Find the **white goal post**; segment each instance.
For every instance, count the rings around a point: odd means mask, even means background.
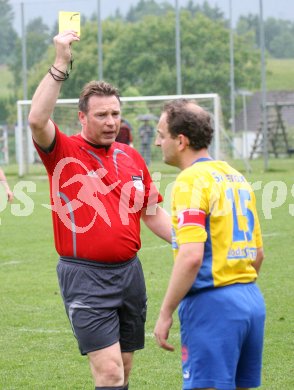
[[[211,113],[214,123],[214,137],[212,146],[210,152],[216,160],[221,157],[220,135],[223,128],[222,122],[223,122],[220,99],[219,95],[215,93],[209,94],[198,94],[176,95],[154,96],[121,97],[122,107],[122,116],[127,118],[132,117],[135,122],[139,114],[144,114],[152,112],[155,116],[159,116],[161,108],[165,102],[181,98],[195,100],[199,104],[204,107]],[[27,116],[32,100],[19,100],[17,103],[17,125],[15,130],[16,150],[16,155],[18,166],[18,173],[20,178],[29,172],[29,166],[36,163],[36,155],[33,145],[30,131],[27,120]],[[53,117],[62,131],[68,134],[72,134],[79,131],[78,126],[77,114],[78,110],[78,99],[58,99],[55,108]],[[61,108],[65,109],[63,114]]]

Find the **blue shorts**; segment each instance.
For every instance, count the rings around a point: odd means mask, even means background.
[[[215,388],[221,390],[233,390],[237,387],[248,388],[260,386],[261,380],[262,355],[263,345],[265,314],[265,305],[261,292],[254,282],[249,284],[236,284],[204,291],[184,298],[179,307],[179,315],[181,326],[183,389],[188,390],[199,388]]]
[[[57,266],[57,270],[60,288],[67,314],[82,355],[105,348],[119,341],[122,352],[131,352],[144,348],[144,344],[147,296],[143,272],[139,259],[136,257],[122,264],[103,264],[83,260],[61,257]]]

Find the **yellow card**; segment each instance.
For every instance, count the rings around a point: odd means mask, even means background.
[[[72,30],[76,31],[78,36],[80,36],[80,12],[74,12],[60,11],[59,14],[59,33],[60,33],[66,30]]]

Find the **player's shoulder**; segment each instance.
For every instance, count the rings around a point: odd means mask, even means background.
[[[78,136],[77,134],[73,135],[69,135],[65,133],[64,132],[55,122],[53,122],[55,127],[55,143],[63,146],[67,144],[73,144],[77,142]]]
[[[60,137],[60,141],[63,146],[67,145],[69,147],[67,148],[72,148],[72,150],[87,146],[87,143],[83,138],[80,133],[79,133],[68,135],[62,132],[60,132],[61,136]]]
[[[207,161],[203,162],[195,163],[181,171],[181,172],[178,176],[179,179],[185,179],[201,177],[209,175],[211,171],[215,169],[214,165],[214,161]]]

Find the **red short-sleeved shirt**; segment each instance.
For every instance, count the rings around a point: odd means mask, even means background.
[[[114,142],[108,149],[101,147],[95,147],[86,142],[80,135],[68,136],[60,132],[56,125],[56,138],[53,150],[47,154],[36,145],[37,150],[47,170],[50,183],[50,191],[55,244],[56,249],[60,256],[67,256],[105,262],[123,262],[133,257],[141,247],[140,234],[140,219],[142,208],[152,207],[163,200],[152,181],[144,160],[136,150],[126,145]]]

